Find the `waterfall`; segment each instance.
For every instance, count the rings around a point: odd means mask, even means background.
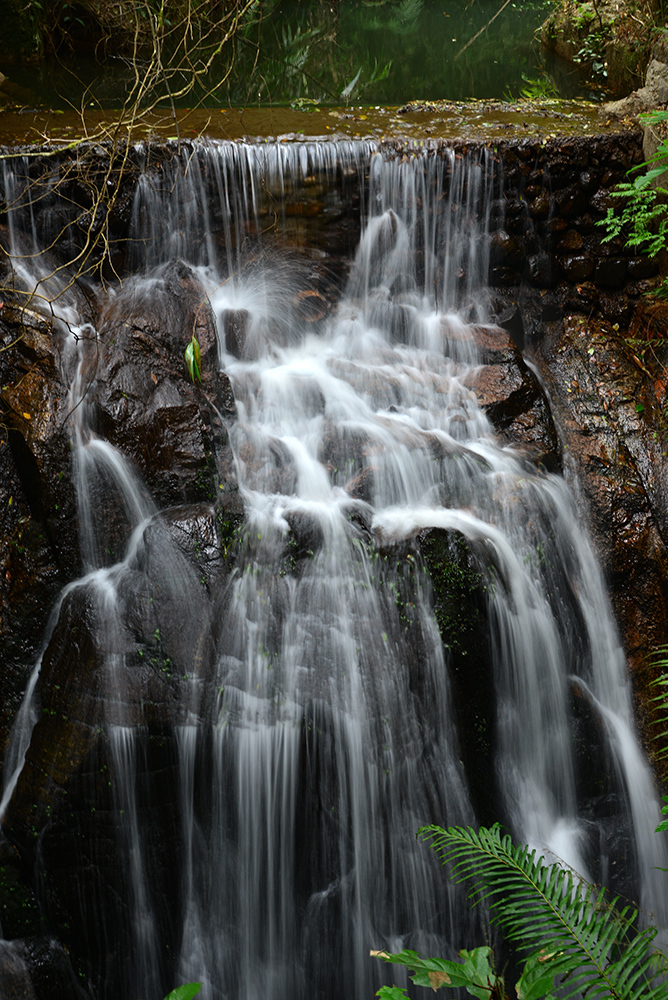
[[[138,181],[125,286],[100,292],[110,307],[152,296],[175,256],[194,267],[217,324],[217,365],[231,380],[237,417],[223,419],[245,517],[230,545],[234,568],[207,592],[198,567],[175,543],[169,520],[120,448],[105,438],[89,388],[90,353],[107,332],[80,315],[70,290],[52,298],[72,404],[71,434],[84,576],[69,586],[58,607],[77,594],[88,601],[104,666],[100,726],[108,751],[117,857],[125,894],[114,919],[100,910],[85,917],[124,942],[125,966],[103,956],[99,996],[155,997],[179,981],[200,980],[206,1000],[274,1000],[341,996],[367,1000],[387,975],[368,950],[411,948],[448,957],[485,940],[485,913],[471,913],[463,889],[450,884],[415,834],[419,826],[480,823],[453,677],[454,651],[444,639],[425,539],[436,539],[452,564],[464,552],[487,638],[466,661],[468,694],[490,708],[488,782],[495,815],[520,839],[596,881],[614,881],[615,866],[626,869],[649,919],[667,924],[665,894],[657,891],[654,868],[667,865],[650,773],[639,749],[624,658],[595,556],[566,483],[501,442],[472,388],[489,328],[486,283],[492,204],[501,196],[489,153],[385,156],[370,142],[198,144]],[[343,201],[358,207],[360,236],[343,276],[332,277],[335,305],[308,283],[322,256],[293,253],[265,234],[290,229],[292,203],[317,202],[326,246],[328,220],[341,218]],[[170,720],[163,766],[174,778],[150,776],[157,759],[140,666],[135,649],[140,615],[157,651],[153,668],[169,676],[175,647],[187,666]],[[596,762],[615,813],[605,817],[583,809],[573,712],[575,694],[601,726]],[[37,663],[5,765],[4,813],[10,804],[36,718]],[[29,225],[22,196],[14,195],[12,250],[19,260]],[[55,280],[23,263],[18,277],[40,289]],[[149,606],[156,599],[173,634],[161,637]],[[161,813],[160,792],[171,781],[170,801]]]

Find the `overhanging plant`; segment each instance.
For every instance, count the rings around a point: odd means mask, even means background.
[[[622,234],[628,247],[634,247],[651,257],[655,257],[662,251],[668,248],[668,189],[658,182],[668,172],[668,138],[659,143],[655,154],[628,172],[631,180],[617,184],[610,194],[620,201],[621,205],[608,208],[606,216],[596,224],[606,228],[607,234],[601,242],[607,242]],[[644,125],[659,125],[668,121],[668,110],[660,110],[639,116]],[[664,278],[660,288],[660,293],[668,297],[668,278]]]
[[[546,865],[538,853],[525,845],[517,845],[496,825],[476,831],[471,828],[429,826],[420,830],[418,836],[430,844],[457,882],[469,881],[473,902],[485,900],[493,920],[498,923],[524,960],[523,972],[515,988],[519,1000],[537,1000],[559,996],[560,1000],[579,997],[589,1000],[668,1000],[665,983],[668,972],[668,961],[653,945],[657,932],[654,928],[637,930],[637,911],[589,884],[570,870],[556,864]],[[423,958],[412,951],[371,953],[412,970],[411,978],[418,984],[435,988],[462,986],[480,1000],[506,997],[504,980],[493,971],[489,947],[460,953],[460,962]],[[400,987],[382,987],[377,994],[383,1000],[398,1000],[406,995]]]

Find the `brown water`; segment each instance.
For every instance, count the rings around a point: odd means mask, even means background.
[[[160,140],[172,138],[191,139],[201,135],[219,139],[239,139],[251,137],[289,141],[307,138],[369,137],[377,140],[389,136],[419,141],[435,138],[501,139],[506,138],[583,134],[619,130],[619,124],[606,119],[599,105],[584,101],[553,100],[539,102],[521,101],[509,103],[488,101],[436,102],[424,105],[424,110],[400,110],[396,107],[355,107],[319,108],[309,113],[286,107],[178,110],[176,119],[167,113],[146,115],[133,129],[113,111],[86,110],[82,116],[79,112],[46,110],[8,111],[0,114],[0,144],[7,146],[26,144],[61,144],[88,138],[94,140],[131,138],[135,141],[153,136]]]

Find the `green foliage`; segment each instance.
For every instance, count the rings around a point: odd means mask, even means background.
[[[444,960],[437,958],[424,958],[414,951],[408,950],[393,954],[382,951],[371,951],[371,956],[415,970],[409,976],[415,984],[435,991],[442,986],[453,988],[463,988],[478,1000],[488,1000],[492,997],[504,995],[503,978],[496,975],[490,962],[492,952],[489,947],[480,947],[470,951],[462,950],[459,954],[461,962]],[[384,987],[377,995],[389,1000],[395,1000],[392,990],[399,989]],[[401,990],[396,997],[404,998],[404,994]]]
[[[188,983],[180,986],[171,991],[165,998],[165,1000],[190,1000],[201,990],[201,983]]]
[[[540,77],[530,77],[523,73],[522,75],[523,85],[520,90],[520,97],[526,100],[541,100],[554,98],[558,98],[558,91],[552,79],[544,72]]]
[[[407,995],[404,989],[396,986],[388,987],[390,986],[383,986],[374,994],[382,999],[380,1000],[407,1000]]]
[[[515,991],[519,1000],[552,1000],[556,990],[561,1000],[577,997],[598,1000],[667,1000],[665,981],[668,963],[653,947],[656,929],[636,930],[637,910],[607,898],[605,890],[596,890],[573,872],[558,865],[546,865],[536,851],[524,845],[517,846],[497,825],[477,831],[467,828],[424,827],[418,834],[436,851],[456,882],[470,882],[473,902],[485,900],[493,918],[520,953],[529,953]],[[486,947],[460,952],[460,962],[424,958],[411,950],[393,954],[372,951],[372,955],[414,970],[410,977],[416,984],[434,989],[462,987],[479,1000],[492,1000],[505,997],[503,978],[493,971],[491,949]],[[376,994],[384,1000],[403,1000],[405,992],[397,987],[384,987]]]
[[[651,686],[658,689],[658,693],[651,700],[651,707],[653,712],[655,725],[663,727],[652,739],[660,741],[660,749],[656,755],[657,759],[662,759],[668,756],[668,647],[663,647],[657,650],[655,659],[650,663],[653,667],[662,669],[662,673],[653,681]]]
[[[612,196],[623,202],[620,209],[613,207],[609,208],[605,218],[597,223],[607,229],[607,234],[602,241],[606,242],[623,234],[626,246],[637,247],[648,256],[654,257],[668,247],[668,190],[657,183],[668,168],[668,139],[659,144],[655,154],[648,160],[629,171],[629,175],[642,170],[634,179],[617,185],[611,192]],[[656,111],[640,117],[647,124],[659,124],[668,120],[668,111]],[[661,291],[668,294],[668,279],[663,280]]]
[[[433,582],[434,590],[434,611],[443,643],[449,649],[467,655],[477,640],[482,620],[480,605],[480,595],[488,588],[485,579],[477,565],[467,541],[460,534],[433,530],[421,542],[421,550],[427,571]]]
[[[524,845],[516,846],[496,825],[488,829],[426,827],[419,832],[421,838],[428,841],[458,882],[471,881],[471,897],[477,901],[485,899],[490,908],[493,919],[501,925],[507,937],[520,951],[530,953],[517,989],[521,1000],[537,1000],[558,987],[562,1000],[577,996],[618,1000],[666,1000],[668,994],[664,986],[655,984],[658,973],[668,973],[668,965],[651,944],[657,932],[652,927],[638,933],[635,928],[637,911],[629,906],[618,908],[618,899],[608,900],[605,891],[594,889],[574,873],[557,865],[545,865],[537,852]]]
[[[660,821],[656,828],[656,832],[663,832],[668,830],[668,819]],[[668,796],[662,796],[663,805],[661,808],[661,813],[664,815],[668,815]]]
[[[191,1000],[201,990],[201,984],[197,982],[180,985],[168,993],[164,1000]]]
[[[662,647],[657,651],[656,658],[652,661],[652,666],[661,668],[663,672],[652,682],[652,687],[658,689],[658,693],[651,700],[651,706],[653,710],[655,724],[661,727],[660,731],[653,736],[653,740],[658,740],[660,748],[656,755],[658,760],[668,757],[668,647]],[[663,815],[668,816],[668,795],[662,796],[663,805],[660,810]],[[668,831],[668,819],[663,819],[656,828],[656,832]]]
[[[189,376],[194,383],[198,379],[201,383],[201,352],[199,342],[193,333],[190,342],[186,348],[184,353],[185,361]]]

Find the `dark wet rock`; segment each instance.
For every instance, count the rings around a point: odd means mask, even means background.
[[[626,281],[627,271],[627,263],[625,259],[602,259],[597,262],[594,269],[593,280],[600,287],[605,289],[616,290],[621,289]]]
[[[559,262],[564,275],[570,282],[579,283],[585,281],[593,274],[595,266],[595,262],[592,256],[588,254],[581,254],[565,257]]]
[[[471,388],[502,439],[513,444],[531,460],[553,470],[559,467],[559,452],[556,435],[546,397],[536,376],[528,367],[507,332],[493,328],[477,328],[476,337],[482,347],[485,364],[475,369],[465,378],[465,384]]]
[[[664,484],[668,475],[665,418],[662,411],[665,400],[665,384],[653,380],[632,347],[607,324],[573,315],[562,324],[555,324],[539,348],[539,367],[546,382],[564,440],[566,467],[576,475],[586,504],[592,535],[611,589],[612,601],[621,635],[630,660],[636,688],[645,706],[651,672],[647,657],[667,641],[668,593],[664,582],[668,579],[668,500]]]
[[[555,257],[551,254],[545,252],[533,256],[528,259],[528,278],[531,283],[542,288],[554,288],[558,282],[559,278],[559,272],[557,263]]]
[[[367,467],[358,473],[346,483],[345,489],[351,498],[361,500],[367,503],[371,503],[373,498],[374,478],[374,471],[371,467]]]
[[[549,191],[541,191],[531,202],[529,208],[530,215],[534,218],[539,219],[547,218],[550,213],[551,204]]]
[[[0,335],[4,349],[0,354],[2,381],[0,400],[12,455],[30,511],[44,526],[60,564],[76,575],[78,548],[74,491],[71,483],[70,466],[71,403],[61,363],[62,346],[68,333],[35,310],[21,307],[10,298],[0,314]]]
[[[151,493],[160,507],[215,498],[217,458],[228,449],[225,421],[235,417],[234,400],[227,376],[218,370],[215,323],[206,294],[190,268],[177,262],[161,270],[149,284],[128,282],[101,317],[99,345],[96,357],[90,360],[93,373],[87,402],[95,408],[97,425],[106,438],[134,461],[145,477]],[[201,382],[191,382],[185,367],[184,351],[194,334],[201,348]]]
[[[234,357],[241,358],[245,357],[245,346],[247,327],[249,320],[249,312],[244,309],[226,310],[221,319],[224,336],[225,350]]]
[[[584,241],[581,233],[574,229],[570,229],[560,236],[556,243],[556,249],[559,251],[576,251],[581,249]]]
[[[103,693],[100,659],[96,641],[95,604],[86,598],[83,589],[78,588],[64,601],[58,621],[43,660],[40,682],[41,694],[41,712],[12,801],[4,821],[5,831],[24,856],[33,854],[37,840],[47,824],[57,799],[65,796],[67,783],[90,752],[97,738],[96,729],[102,718],[101,698]],[[71,668],[74,661],[77,666],[76,674]]]
[[[493,318],[496,324],[509,334],[516,347],[521,350],[524,346],[525,334],[522,312],[517,302],[512,300],[509,301],[498,298],[493,304]]]
[[[324,536],[322,526],[317,518],[305,511],[286,512],[285,518],[289,526],[289,533],[288,545],[291,556],[296,560],[313,557],[316,552],[322,547]]]
[[[509,234],[504,230],[500,229],[491,235],[490,244],[490,266],[495,267],[501,266],[513,269],[522,268],[525,256],[525,251],[521,242]]]
[[[0,980],[3,1000],[85,1000],[88,994],[77,980],[68,955],[63,946],[54,939],[36,935],[25,939],[0,941]]]
[[[160,513],[160,520],[167,529],[171,540],[197,574],[199,583],[207,588],[209,592],[219,583],[222,575],[227,572],[226,553],[226,540],[221,529],[220,508],[207,504],[192,505],[170,508]],[[235,500],[240,503],[239,495],[235,494]],[[241,503],[241,520],[243,520],[243,507]],[[150,544],[150,530],[148,540]]]
[[[612,324],[622,328],[627,326],[631,318],[633,311],[633,306],[629,299],[622,295],[617,295],[609,293],[600,293],[598,300],[598,308],[602,316]]]
[[[368,465],[368,456],[371,446],[368,434],[363,431],[337,426],[333,421],[328,419],[322,435],[318,459],[327,469],[335,482],[342,480],[342,485]]]
[[[578,184],[572,184],[554,193],[554,203],[561,216],[569,219],[583,211],[587,205],[587,197],[585,193]]]
[[[127,926],[128,914],[122,910],[132,898],[127,869],[118,863],[124,836],[116,818],[126,807],[121,761],[137,770],[138,822],[144,826],[150,851],[159,850],[152,872],[169,898],[175,888],[167,859],[174,857],[180,833],[175,819],[178,793],[176,732],[191,719],[190,713],[209,713],[209,702],[200,698],[205,685],[210,684],[213,652],[207,582],[226,571],[223,527],[209,506],[173,509],[147,523],[126,564],[101,575],[89,576],[65,595],[42,662],[35,705],[37,717],[23,767],[2,827],[27,870],[36,865],[40,875],[37,891],[40,910],[85,967],[111,982],[122,966],[123,940],[108,938],[108,926]],[[143,751],[131,765],[135,733],[141,732]],[[77,879],[72,878],[71,857],[77,858]]]
[[[0,446],[0,477],[3,501],[0,505],[0,530],[4,541],[0,549],[0,681],[0,752],[3,757],[11,724],[16,715],[33,666],[37,660],[51,607],[61,589],[76,569],[74,559],[69,570],[66,565],[59,565],[58,556],[45,523],[33,514],[21,481],[20,470],[6,439]]]
[[[494,683],[491,671],[492,661],[486,592],[485,566],[463,535],[456,531],[432,528],[420,533],[418,540],[419,555],[433,588],[434,613],[444,647],[448,650],[461,749],[477,813],[483,823],[491,820],[495,799],[493,752],[494,737],[492,720],[494,716],[493,697]]]
[[[610,191],[604,188],[601,188],[590,197],[589,205],[598,213],[603,214],[607,213],[608,209],[618,207],[618,199],[614,198]]]
[[[80,566],[74,493],[71,482],[71,456],[69,444],[69,420],[70,406],[61,372],[59,350],[64,335],[36,311],[17,308],[6,291],[5,304],[0,314],[0,409],[0,480],[1,484],[0,529],[4,542],[0,547],[0,748],[3,758],[9,731],[41,647],[51,607],[62,587],[79,573]]]
[[[631,258],[627,263],[628,275],[631,280],[637,281],[653,277],[659,273],[660,265],[656,258],[645,257]]]
[[[497,266],[490,269],[488,278],[489,282],[492,287],[510,287],[518,285],[522,279],[518,272],[509,267],[503,267]]]
[[[3,1000],[36,1000],[35,992],[32,985],[30,971],[24,957],[24,947],[23,942],[19,941],[8,942],[3,940],[0,944],[0,980],[3,986]]]

